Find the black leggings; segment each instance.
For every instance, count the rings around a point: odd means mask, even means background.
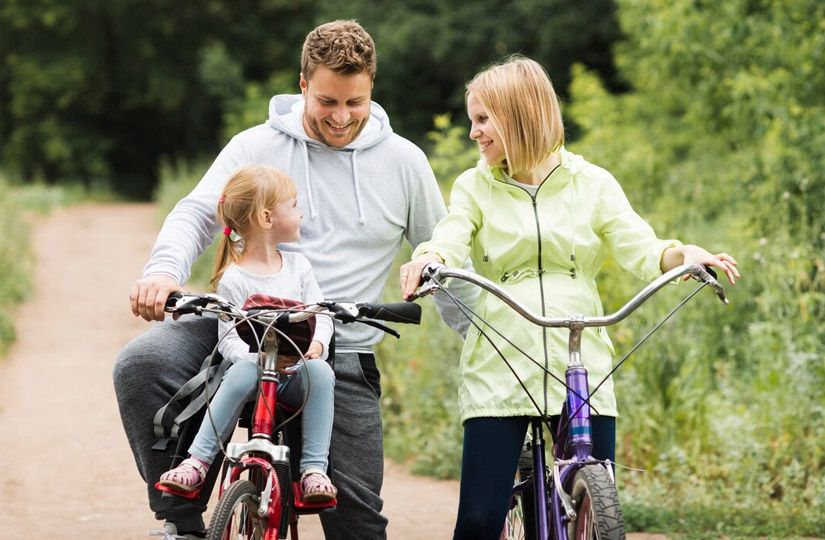
[[[530,420],[530,417],[483,417],[469,419],[464,424],[464,434],[459,507],[453,540],[498,540],[502,531],[520,453]],[[615,457],[615,417],[593,416],[592,421],[593,457],[597,459],[609,459],[613,461]],[[552,417],[553,428],[559,417]]]

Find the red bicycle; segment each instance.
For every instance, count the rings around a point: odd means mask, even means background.
[[[168,300],[166,312],[201,315],[212,312],[224,320],[234,320],[239,330],[247,327],[250,331],[240,333],[253,352],[257,351],[261,375],[259,389],[252,416],[249,440],[245,442],[229,443],[225,448],[219,499],[208,528],[207,540],[270,540],[287,538],[288,531],[292,540],[298,540],[298,516],[334,509],[338,501],[315,503],[304,501],[299,483],[292,480],[294,465],[290,458],[290,421],[297,417],[301,410],[287,411],[277,403],[279,376],[277,371],[278,351],[283,344],[298,349],[293,339],[301,323],[318,316],[330,316],[344,323],[359,322],[378,328],[397,337],[399,333],[376,321],[419,324],[421,307],[414,303],[380,304],[327,302],[289,308],[261,306],[245,311],[216,295],[175,294]],[[293,447],[300,448],[300,444],[292,443]]]

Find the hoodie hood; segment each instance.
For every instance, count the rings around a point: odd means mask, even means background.
[[[298,93],[297,95],[277,95],[270,100],[268,123],[271,127],[311,146],[329,147],[323,143],[309,137],[303,126],[304,98]],[[374,102],[370,103],[370,116],[365,127],[355,140],[337,150],[359,151],[373,146],[383,141],[393,133],[388,116],[382,107]]]
[[[357,206],[359,224],[364,225],[366,221],[361,194],[357,158],[357,153],[376,145],[391,136],[393,132],[387,115],[381,106],[374,102],[370,102],[370,116],[358,137],[343,147],[333,148],[308,136],[303,126],[304,102],[303,95],[277,95],[270,100],[268,125],[274,129],[280,131],[296,140],[302,149],[305,171],[307,200],[311,219],[315,219],[318,215],[314,199],[308,147],[322,148],[350,152],[352,184]]]

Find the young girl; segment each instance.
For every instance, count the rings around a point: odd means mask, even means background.
[[[714,255],[699,247],[658,239],[649,225],[633,211],[618,182],[606,171],[563,149],[563,127],[559,104],[549,78],[539,63],[515,56],[478,74],[467,86],[466,98],[471,127],[470,137],[478,143],[482,157],[477,166],[460,175],[453,186],[448,214],[436,227],[431,241],[417,246],[412,261],[401,267],[401,293],[407,298],[419,284],[422,268],[434,260],[458,267],[471,255],[476,272],[499,284],[522,303],[543,316],[558,317],[574,313],[603,314],[595,278],[608,253],[624,268],[647,281],[685,262],[719,267],[732,283],[739,276],[734,259],[725,253]],[[505,517],[513,478],[530,417],[539,414],[498,354],[476,329],[469,330],[460,360],[459,404],[464,428],[464,443],[458,515],[454,539],[498,539]],[[563,380],[567,354],[567,335],[531,325],[491,294],[483,293],[475,310],[495,328],[506,328],[509,339]],[[599,415],[593,417],[593,457],[614,460],[616,403],[610,378],[590,400]],[[564,388],[550,379],[542,369],[527,361],[512,364],[544,413],[557,423],[564,398]],[[587,329],[582,338],[582,356],[594,385],[606,377],[611,368],[613,348],[605,332]],[[506,358],[523,358],[513,346],[500,341],[496,344]]]
[[[275,168],[250,165],[237,171],[227,183],[219,200],[216,217],[226,226],[219,244],[212,283],[219,295],[240,306],[251,294],[258,293],[293,299],[309,304],[324,300],[309,263],[303,255],[277,249],[279,244],[299,240],[302,215],[296,204],[296,187],[285,173]],[[303,402],[305,379],[309,377],[309,394],[302,414],[303,446],[300,466],[303,495],[307,501],[323,501],[335,498],[337,491],[326,474],[333,416],[334,374],[325,360],[333,329],[331,318],[317,317],[313,340],[304,355],[308,359],[279,386],[279,401],[298,406]],[[212,421],[205,417],[189,450],[189,458],[160,477],[160,485],[185,493],[193,493],[200,488],[218,451],[218,440],[224,441],[232,433],[243,406],[257,394],[258,366],[256,356],[238,335],[233,322],[222,322],[219,328],[219,352],[232,362],[210,404]],[[232,240],[233,231],[241,238]]]

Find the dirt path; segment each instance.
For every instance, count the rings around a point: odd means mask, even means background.
[[[123,540],[143,539],[157,524],[147,506],[144,486],[140,480],[120,424],[111,379],[112,362],[121,346],[146,329],[146,323],[132,317],[127,305],[128,289],[140,272],[156,234],[152,206],[128,204],[88,205],[59,210],[37,224],[33,238],[37,259],[33,295],[16,313],[18,340],[7,358],[0,361],[0,539]],[[387,463],[385,489],[385,512],[390,520],[389,538],[393,540],[450,539],[457,499],[457,484],[410,476],[401,466]],[[323,539],[315,516],[301,520],[303,540]],[[664,540],[664,536],[630,535],[633,540]]]

